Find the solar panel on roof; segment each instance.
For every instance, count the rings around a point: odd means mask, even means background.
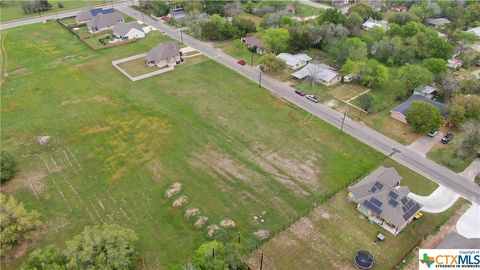
[[[406,204],[408,201],[409,200],[405,197],[404,196],[401,200],[402,204]]]
[[[389,202],[390,205],[394,207],[396,207],[398,204],[398,202],[393,199],[390,199]]]
[[[90,11],[92,15],[92,16],[96,16],[97,15],[100,13],[104,14],[113,13],[114,11],[114,9],[113,8],[105,9],[99,8],[94,9],[90,10]]]
[[[382,189],[384,185],[381,183],[377,181],[376,181],[374,185],[376,188],[381,189]]]
[[[377,206],[377,207],[381,207],[383,203],[374,197],[371,197],[370,200],[370,202]]]
[[[409,209],[416,203],[412,200],[409,200],[407,204],[405,206]]]
[[[374,185],[370,190],[370,192],[375,192],[377,189]]]
[[[403,215],[404,220],[407,220],[411,218],[420,208],[419,204],[415,204],[407,213]]]
[[[381,214],[382,212],[382,210],[369,201],[364,200],[363,205],[369,209],[373,212],[377,214]]]
[[[399,194],[393,191],[390,191],[389,194],[390,197],[394,199],[397,199],[398,195]]]

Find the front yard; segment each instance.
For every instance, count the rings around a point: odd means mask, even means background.
[[[439,143],[427,154],[428,158],[429,158],[442,165],[447,167],[456,172],[461,172],[465,170],[471,163],[475,158],[474,156],[466,159],[462,159],[457,156],[455,152],[455,138],[453,141],[446,145]]]
[[[235,39],[233,40],[229,40],[214,42],[214,47],[220,49],[225,53],[239,60],[244,60],[247,65],[251,65],[253,60],[253,66],[257,66],[260,62],[261,55],[255,53],[248,49],[245,45],[241,43],[240,39]]]

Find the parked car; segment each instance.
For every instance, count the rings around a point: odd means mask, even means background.
[[[299,90],[295,90],[295,93],[301,96],[305,96],[305,93],[303,91]]]
[[[450,133],[449,133],[443,137],[441,141],[444,144],[448,144],[454,137],[454,135]]]
[[[430,131],[428,134],[429,137],[434,137],[438,134],[438,130],[432,130],[434,131]]]
[[[241,65],[242,65],[242,66],[246,64],[247,63],[243,60],[241,59],[236,62]]]
[[[353,74],[347,74],[349,75],[345,75],[343,78],[343,81],[347,83],[350,82],[351,82],[357,79],[357,75]]]
[[[315,103],[319,103],[320,101],[316,96],[312,95],[306,95],[306,98],[311,101]]]

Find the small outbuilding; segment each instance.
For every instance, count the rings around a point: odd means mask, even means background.
[[[162,67],[167,66],[173,66],[181,63],[183,60],[182,54],[178,47],[174,42],[170,41],[166,41],[158,45],[148,52],[145,58],[147,65],[152,66]]]
[[[432,99],[436,94],[438,89],[436,87],[429,85],[424,85],[426,86],[421,86],[416,88],[413,93],[416,95],[420,95],[425,97],[429,99]]]
[[[445,26],[451,22],[448,19],[444,18],[434,18],[432,19],[428,19],[427,22],[428,25],[435,28],[441,28]]]
[[[247,46],[249,48],[253,50],[255,50],[256,53],[261,55],[267,52],[262,41],[258,37],[254,36],[247,36],[241,38],[241,42]]]
[[[382,28],[386,30],[388,30],[388,22],[384,20],[375,20],[370,18],[370,19],[364,22],[362,26],[364,30],[368,31],[369,30],[374,29],[372,28],[378,27]]]

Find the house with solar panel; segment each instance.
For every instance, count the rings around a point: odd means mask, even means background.
[[[402,178],[398,173],[395,168],[388,168],[381,166],[349,189],[349,200],[353,202],[357,205],[357,209],[371,221],[376,223],[394,235],[398,234],[402,229],[406,227],[409,223],[421,209],[422,205],[407,196],[410,192],[408,187],[399,185]]]

